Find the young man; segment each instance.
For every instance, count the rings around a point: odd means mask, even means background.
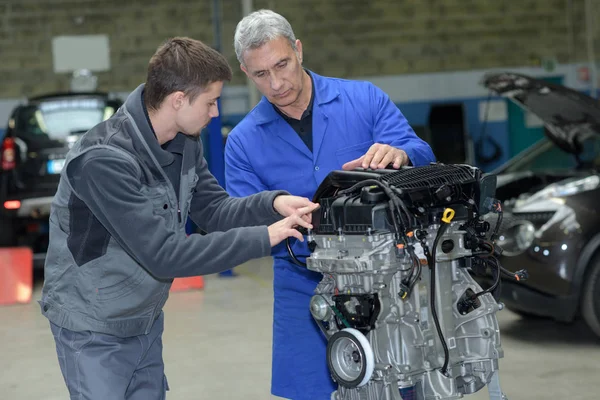
[[[162,356],[163,309],[173,278],[207,274],[229,269],[250,259],[269,255],[271,247],[290,236],[302,238],[295,226],[310,227],[310,212],[316,207],[309,200],[288,195],[283,191],[266,192],[240,199],[230,198],[208,171],[199,137],[200,132],[218,112],[216,103],[224,82],[231,79],[231,69],[222,55],[201,42],[187,38],[172,38],[159,48],[149,63],[147,81],[134,90],[115,115],[86,133],[68,154],[50,216],[50,241],[45,268],[45,281],[40,304],[54,334],[60,367],[72,399],[163,399],[168,388]],[[185,236],[185,224],[188,214],[196,224],[210,234]]]
[[[370,83],[322,77],[302,67],[303,52],[301,41],[296,39],[291,26],[285,18],[271,11],[263,10],[252,13],[237,24],[234,40],[235,50],[242,69],[264,96],[260,102],[231,132],[226,143],[226,179],[228,192],[235,196],[245,196],[265,190],[283,189],[300,196],[312,198],[319,184],[333,169],[384,168],[390,164],[395,168],[407,165],[422,165],[434,161],[431,148],[417,137],[402,114],[385,93]],[[272,395],[295,400],[328,400],[335,387],[327,368],[325,339],[312,318],[309,309],[309,301],[322,276],[295,265],[290,259],[284,246],[274,248],[274,306],[272,384]],[[293,248],[297,255],[309,255],[307,247],[297,243]]]

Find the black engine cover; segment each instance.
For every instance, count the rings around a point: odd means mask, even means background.
[[[433,164],[421,167],[404,167],[399,170],[376,170],[332,171],[318,188],[313,201],[320,203],[321,207],[313,218],[314,232],[321,233],[364,234],[369,232],[393,230],[393,225],[389,205],[389,198],[378,182],[393,190],[411,216],[410,226],[434,223],[445,207],[451,206],[456,212],[456,218],[468,218],[471,211],[481,215],[488,212],[491,205],[490,200],[495,197],[496,179],[495,175],[485,175],[477,168],[466,165]],[[339,195],[340,191],[346,190],[366,180],[373,180],[375,184],[356,188],[350,192]]]

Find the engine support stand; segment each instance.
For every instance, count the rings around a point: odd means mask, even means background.
[[[499,374],[499,370],[494,371],[490,381],[487,386],[490,400],[508,400],[508,398],[502,391],[500,385]]]

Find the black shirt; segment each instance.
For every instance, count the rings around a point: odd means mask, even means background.
[[[273,105],[274,108],[293,129],[300,137],[311,152],[313,151],[313,138],[312,134],[313,130],[312,125],[312,114],[315,92],[313,79],[309,71],[307,72],[311,79],[311,86],[312,88],[310,101],[306,109],[299,120],[288,116],[277,107]]]

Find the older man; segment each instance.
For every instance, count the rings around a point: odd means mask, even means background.
[[[300,196],[312,198],[318,186],[328,173],[337,169],[400,167],[406,165],[423,165],[435,160],[429,145],[417,137],[402,114],[385,93],[371,83],[323,77],[302,67],[303,48],[286,19],[273,11],[261,10],[247,16],[237,24],[234,41],[236,53],[242,69],[264,96],[260,102],[230,133],[226,146],[226,182],[229,193],[235,196],[245,196],[265,190],[281,189]],[[284,246],[274,247],[274,306],[272,384],[272,395],[297,400],[313,400],[328,399],[335,386],[327,369],[326,356],[326,341],[309,313],[309,302],[321,275],[295,265],[290,259]],[[296,242],[293,247],[296,254],[305,256],[309,253],[304,243]]]

